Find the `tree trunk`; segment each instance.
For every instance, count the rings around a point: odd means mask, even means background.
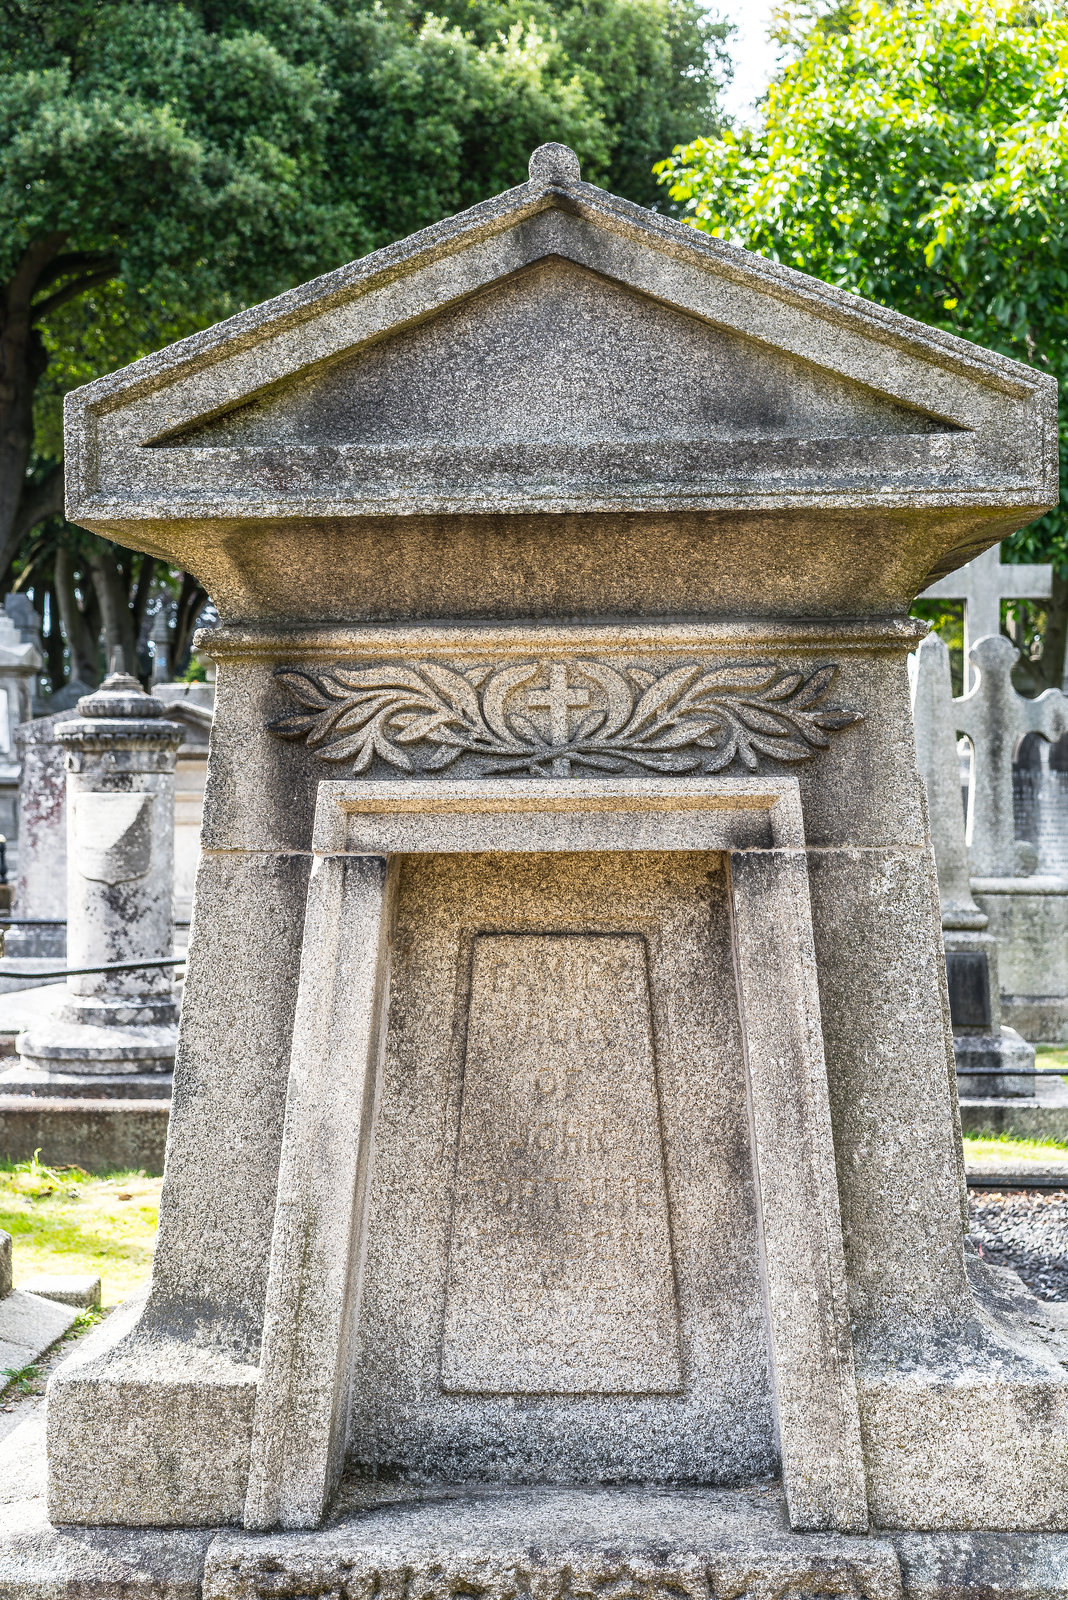
[[[126,672],[136,673],[136,642],[127,584],[116,560],[114,546],[104,541],[95,541],[88,558],[94,588],[99,602],[104,636],[105,656],[109,669],[116,647],[123,651]]]
[[[51,689],[53,693],[61,687],[65,680],[64,641],[60,623],[60,612],[54,583],[49,583],[46,590],[49,600],[50,631],[46,633],[42,630],[42,637]],[[43,619],[44,596],[41,595],[38,607]],[[35,602],[39,599],[35,592]]]
[[[171,660],[173,674],[180,670],[189,649],[197,618],[208,598],[207,593],[191,574],[183,574],[182,587],[175,614]]]
[[[61,545],[56,552],[54,567],[54,587],[61,625],[70,653],[70,677],[95,688],[99,680],[98,630],[88,624],[79,605],[75,589],[74,563],[69,550]]]
[[[1037,664],[1041,678],[1040,691],[1050,687],[1061,688],[1064,680],[1066,643],[1068,639],[1068,577],[1061,576],[1055,565],[1053,571],[1051,599],[1046,614],[1046,625],[1043,636],[1041,657]]]
[[[156,568],[156,558],[145,555],[142,559],[131,605],[132,623],[135,645],[140,642],[141,633]],[[136,671],[132,665],[130,671]]]
[[[18,516],[26,487],[26,474],[33,441],[33,404],[36,387],[47,366],[48,355],[34,322],[33,299],[43,275],[59,254],[65,237],[62,233],[53,233],[29,245],[13,275],[0,293],[0,573],[6,573],[25,531]]]

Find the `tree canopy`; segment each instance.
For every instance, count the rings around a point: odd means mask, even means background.
[[[765,96],[756,125],[700,138],[679,149],[658,169],[671,197],[697,227],[979,343],[1068,378],[1068,7],[1061,3],[1011,3],[1007,0],[862,0],[835,4],[828,15],[782,28],[793,55]],[[1057,576],[1040,659],[1031,663],[1034,686],[1061,685],[1068,606],[1068,503],[1063,490],[1060,507],[1013,537],[1009,554],[1022,560],[1053,560]],[[1062,407],[1062,483],[1068,458],[1068,424]]]
[[[531,148],[555,138],[576,148],[588,176],[647,204],[658,197],[651,166],[660,152],[713,121],[725,26],[712,22],[697,0],[447,0],[435,7],[390,0],[0,0],[0,589],[18,581],[64,628],[49,647],[50,674],[98,675],[98,633],[130,649],[143,623],[153,585],[169,584],[187,613],[205,599],[150,563],[62,524],[59,404],[64,390],[237,309],[439,219],[523,178]]]

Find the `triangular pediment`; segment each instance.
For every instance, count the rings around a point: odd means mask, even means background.
[[[1055,384],[1045,375],[639,208],[536,161],[532,181],[75,392],[67,401],[68,513],[74,521],[136,544],[146,523],[533,512],[798,511],[820,508],[996,506],[1031,513],[1056,500]]]
[[[840,439],[955,432],[954,425],[742,334],[703,322],[569,261],[550,256],[413,327],[308,373],[300,373],[257,399],[157,441],[160,446],[257,449],[278,446],[362,446],[402,452],[434,446],[554,446],[635,441],[666,446],[693,441]]]

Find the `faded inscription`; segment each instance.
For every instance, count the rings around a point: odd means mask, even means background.
[[[442,1355],[442,1383],[445,1390],[493,1393],[657,1393],[681,1388],[678,1325],[652,1039],[645,946],[639,935],[481,935],[475,942]]]

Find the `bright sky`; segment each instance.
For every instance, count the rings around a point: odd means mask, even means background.
[[[723,19],[735,23],[737,30],[729,44],[735,67],[734,79],[724,99],[724,107],[731,116],[747,120],[752,114],[754,101],[764,92],[777,65],[777,52],[766,38],[774,0],[712,0],[711,8]]]

